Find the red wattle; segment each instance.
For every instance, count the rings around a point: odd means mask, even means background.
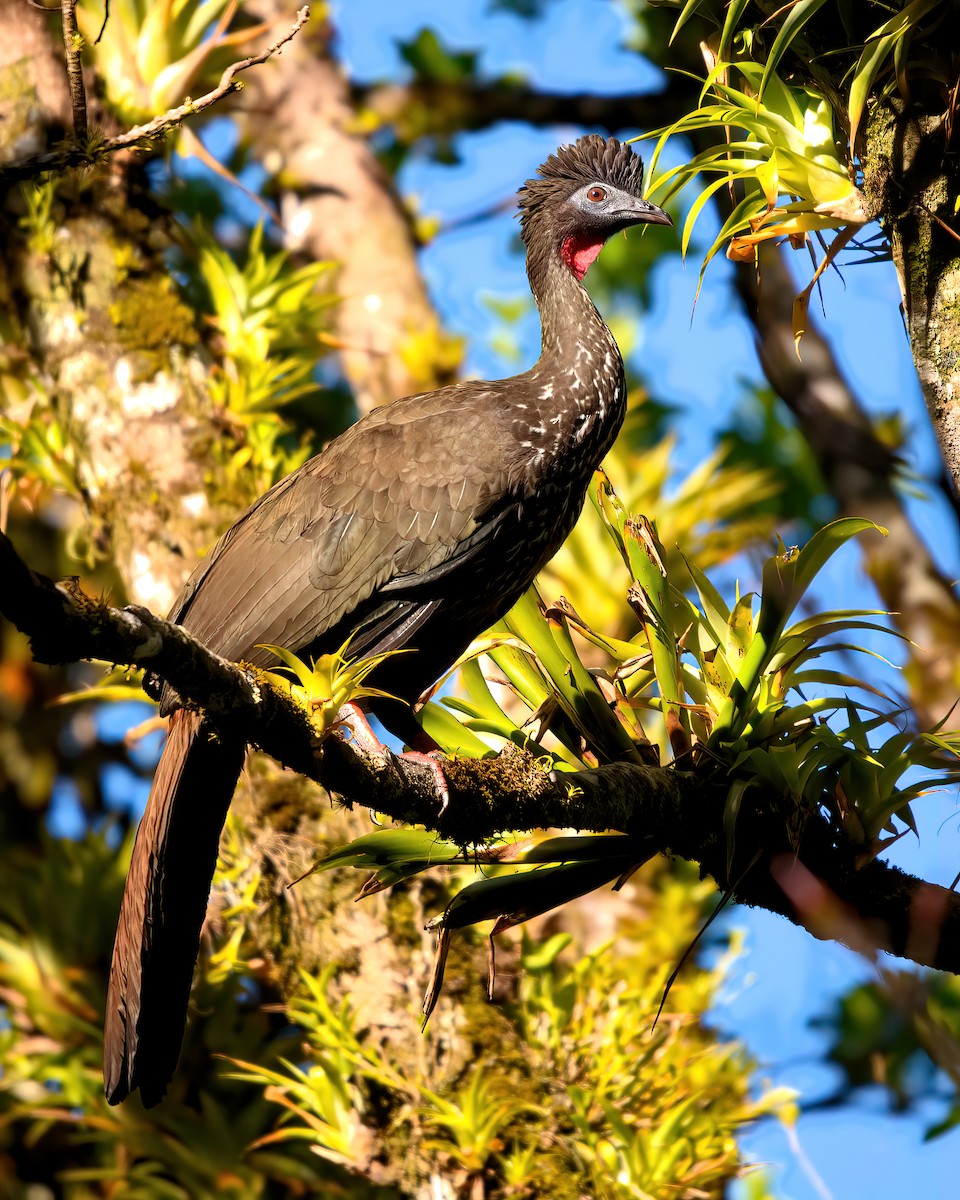
[[[562,242],[562,256],[566,264],[579,280],[583,279],[588,268],[598,256],[604,243],[588,236],[571,235]]]

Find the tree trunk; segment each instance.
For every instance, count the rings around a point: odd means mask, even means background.
[[[339,265],[336,287],[341,298],[333,317],[344,373],[361,413],[401,396],[432,389],[452,381],[461,358],[461,341],[444,334],[419,272],[411,223],[389,177],[358,130],[359,116],[351,103],[348,80],[328,52],[329,28],[311,23],[284,51],[281,57],[263,67],[237,116],[246,137],[255,142],[277,176],[281,192],[281,212],[289,246],[314,261],[335,260]],[[261,0],[251,7],[266,19],[278,19],[285,9],[273,0]]]
[[[905,674],[910,686],[910,697],[919,728],[931,728],[955,705],[960,685],[960,604],[951,581],[944,576],[904,508],[892,478],[894,464],[887,449],[878,441],[858,400],[842,374],[829,344],[810,318],[799,359],[794,348],[792,305],[795,287],[780,249],[767,245],[761,249],[761,284],[752,266],[741,268],[737,275],[738,288],[757,331],[759,357],[768,381],[788,406],[817,459],[825,483],[836,500],[841,515],[868,517],[887,529],[887,537],[863,539],[860,547],[866,570],[896,630],[904,636],[909,654]]]
[[[948,112],[922,112],[915,106],[893,101],[876,107],[870,121],[864,165],[864,192],[882,215],[890,237],[914,359],[928,409],[956,494],[960,495],[960,256],[960,235],[956,231],[955,199],[960,192],[960,167],[957,154],[957,125]]]

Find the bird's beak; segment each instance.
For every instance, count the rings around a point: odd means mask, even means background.
[[[636,198],[629,209],[624,210],[617,215],[631,224],[644,223],[673,226],[672,218],[662,209],[646,200]]]

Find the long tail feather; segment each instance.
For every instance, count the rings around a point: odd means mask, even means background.
[[[168,738],[137,835],[124,893],[112,960],[105,1021],[104,1050],[104,1081],[108,1102],[117,1104],[139,1086],[145,1107],[160,1101],[177,1064],[182,1042],[191,983],[218,850],[219,837],[243,762],[244,743],[216,735],[200,715],[181,709],[171,717]]]

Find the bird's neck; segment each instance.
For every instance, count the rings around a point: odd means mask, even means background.
[[[565,485],[581,498],[591,475],[613,443],[624,419],[626,394],[622,361],[615,341],[583,286],[577,268],[585,262],[557,247],[549,254],[528,253],[527,271],[542,323],[542,352],[537,364],[524,376],[524,386],[515,390],[516,410],[511,419],[518,443],[526,453],[523,464],[525,486],[536,488],[540,474],[559,469],[574,473]],[[530,456],[537,470],[530,470]]]
[[[591,356],[599,355],[601,361],[609,354],[620,371],[620,356],[614,339],[581,282],[582,274],[599,252],[599,247],[572,246],[552,250],[548,253],[528,256],[527,270],[531,288],[540,314],[542,343],[540,359],[534,369],[541,375],[576,370],[579,364],[591,365]]]

